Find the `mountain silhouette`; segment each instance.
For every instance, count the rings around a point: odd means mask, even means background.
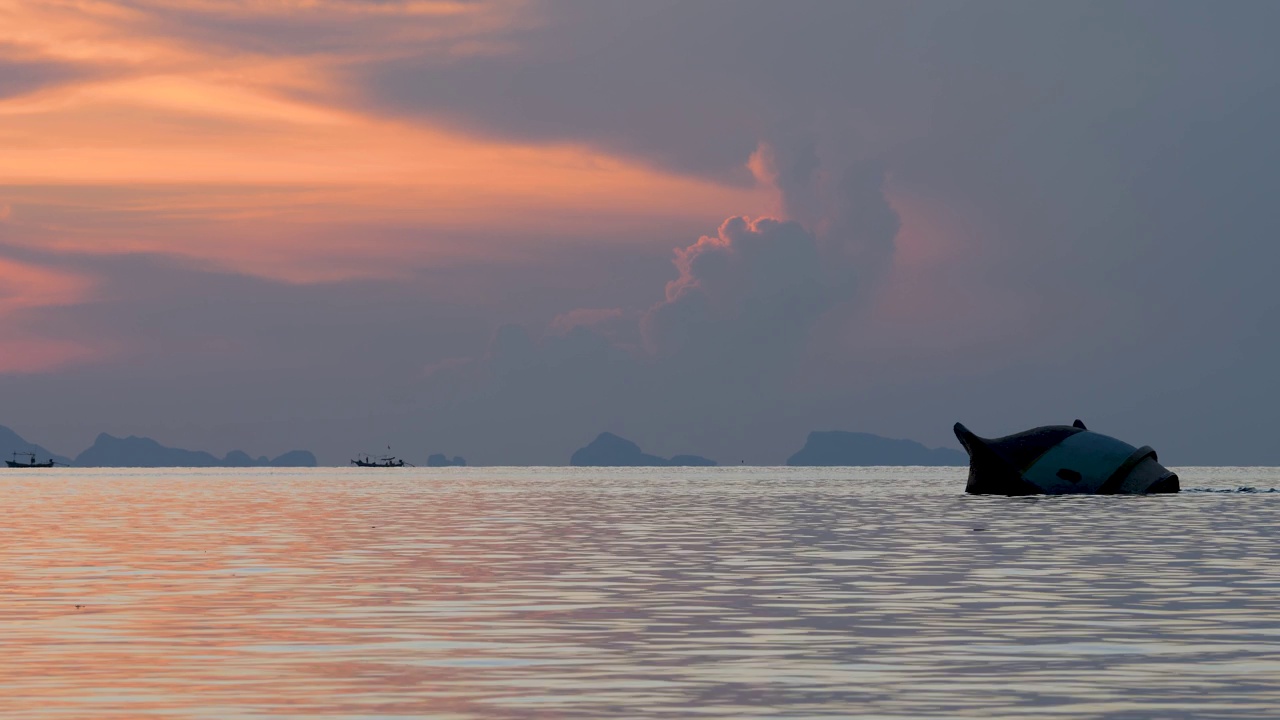
[[[788,466],[876,466],[880,465],[897,466],[915,465],[928,466],[961,466],[969,464],[967,455],[962,451],[945,448],[931,449],[915,441],[903,439],[891,439],[868,433],[837,431],[817,431],[809,433],[805,446],[786,461]]]
[[[71,459],[53,453],[39,445],[29,442],[7,427],[0,425],[0,460],[12,459],[14,453],[35,453],[37,461],[42,462],[51,459],[58,463],[67,464],[71,463]]]
[[[306,451],[293,451],[272,459],[262,456],[255,460],[242,451],[231,451],[222,460],[207,452],[167,447],[150,438],[134,436],[119,438],[101,432],[92,446],[77,456],[75,465],[83,467],[313,467],[317,464],[314,455]]]
[[[275,458],[268,461],[263,465],[262,461],[267,460],[266,456],[259,457],[259,464],[264,466],[275,467],[314,467],[318,464],[313,452],[302,450],[294,450],[285,453]]]
[[[657,466],[661,467],[682,466],[716,466],[717,462],[695,455],[677,455],[670,459],[644,453],[637,444],[609,432],[604,432],[586,446],[573,453],[570,460],[571,466],[604,466],[608,467],[637,466]]]

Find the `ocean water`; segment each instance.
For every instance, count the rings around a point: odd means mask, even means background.
[[[0,718],[914,718],[937,717],[1275,718],[1280,714],[1280,491],[1280,470],[1265,468],[1180,468],[1185,493],[1173,496],[1016,498],[965,496],[960,468],[474,469],[392,471],[22,470],[0,473]]]

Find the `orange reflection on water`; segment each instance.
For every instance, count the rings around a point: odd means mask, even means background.
[[[1280,494],[1187,493],[1163,498],[982,498],[963,496],[961,468],[472,469],[373,472],[353,470],[12,470],[0,475],[7,513],[0,530],[0,716],[83,718],[649,717],[928,716],[1024,717],[1030,715],[1267,717],[1280,699],[1280,621],[1272,602],[1280,581],[1273,533],[1280,525]],[[1189,486],[1280,485],[1280,469],[1179,469]]]
[[[438,611],[458,593],[435,581],[457,583],[477,574],[475,566],[456,564],[425,550],[430,543],[398,541],[409,508],[364,507],[364,488],[330,485],[323,493],[297,492],[310,479],[261,473],[222,478],[205,473],[152,471],[135,478],[123,473],[70,471],[52,476],[16,470],[5,490],[11,499],[0,567],[7,652],[0,659],[0,713],[106,717],[227,715],[212,708],[271,708],[310,717],[320,714],[411,713],[423,709],[425,683],[445,682],[459,671],[445,667],[384,670],[412,652],[416,641],[446,649],[451,641],[449,616]],[[438,713],[468,704],[445,695],[429,701]],[[465,513],[465,497],[453,497],[451,505]],[[413,699],[401,697],[404,686],[414,688]]]

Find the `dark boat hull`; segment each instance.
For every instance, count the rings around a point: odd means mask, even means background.
[[[51,468],[55,465],[53,462],[41,463],[21,463],[10,460],[5,462],[9,468]]]
[[[1155,451],[1147,445],[1139,448],[1108,436],[1088,431],[1081,421],[1077,420],[1072,426],[1044,426],[1000,438],[981,438],[957,422],[954,427],[955,434],[970,456],[970,466],[966,492],[971,494],[1024,495],[1093,494],[1097,495],[1175,493],[1180,489],[1178,476],[1160,464]]]

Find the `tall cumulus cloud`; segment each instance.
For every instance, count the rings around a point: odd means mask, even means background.
[[[647,350],[663,357],[683,352],[727,352],[741,357],[796,349],[803,344],[815,321],[837,304],[851,300],[883,274],[892,256],[899,220],[883,194],[884,172],[872,163],[851,163],[835,173],[820,158],[814,142],[803,142],[787,147],[762,142],[748,163],[758,180],[774,189],[783,218],[736,216],[723,221],[715,236],[704,236],[691,245],[674,251],[678,277],[666,285],[664,299],[649,309],[642,320]]]

